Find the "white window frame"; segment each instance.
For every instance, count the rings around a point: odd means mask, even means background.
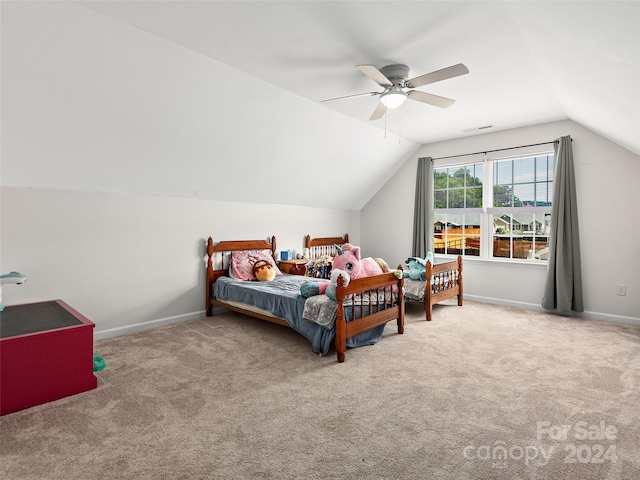
[[[551,206],[517,207],[493,207],[493,199],[494,163],[501,161],[550,155],[554,157],[553,145],[510,149],[506,152],[491,153],[467,156],[463,158],[434,160],[434,176],[436,169],[447,167],[464,167],[472,164],[483,163],[483,191],[482,208],[456,208],[434,209],[434,215],[442,214],[455,215],[480,214],[480,256],[462,254],[465,259],[515,263],[538,264],[547,265],[548,261],[534,258],[527,258],[493,257],[493,245],[494,231],[492,219],[493,215],[525,213],[539,215],[551,215]],[[438,253],[437,256],[448,257],[455,256],[452,254],[442,254]]]

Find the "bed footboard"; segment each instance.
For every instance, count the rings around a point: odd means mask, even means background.
[[[459,255],[456,260],[444,263],[434,265],[427,261],[426,270],[426,280],[424,301],[424,305],[427,321],[432,321],[432,306],[439,302],[457,295],[458,297],[458,306],[463,306],[463,278],[462,273],[463,265],[462,256]]]
[[[403,293],[404,278],[397,278],[393,272],[361,278],[353,280],[346,287],[342,276],[338,277],[336,292],[338,307],[336,317],[336,327],[335,342],[338,362],[344,362],[346,351],[346,339],[363,332],[387,323],[395,319],[397,323],[397,330],[399,334],[404,334],[404,325],[405,305]],[[344,305],[346,297],[351,297],[348,305]],[[351,320],[347,321],[347,314],[349,310]],[[401,265],[397,269],[402,270]]]

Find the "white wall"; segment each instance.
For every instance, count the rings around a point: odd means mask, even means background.
[[[2,182],[3,186],[123,193],[335,208],[360,209],[404,159],[419,147],[416,143],[386,141],[377,127],[336,112],[319,103],[308,100],[179,45],[90,10],[74,2],[2,2]]]
[[[201,316],[204,309],[204,242],[210,234],[217,240],[264,238],[275,234],[280,249],[303,249],[303,235],[332,236],[349,233],[356,242],[359,238],[359,214],[353,206],[371,196],[371,185],[383,185],[385,172],[397,170],[396,159],[404,157],[417,146],[383,141],[378,129],[349,118],[168,41],[96,13],[73,2],[2,2],[2,97],[0,273],[16,270],[27,274],[30,280],[22,286],[8,285],[3,288],[3,304],[9,305],[61,298],[95,322],[97,334],[124,332],[139,324],[157,324]],[[345,191],[343,197],[332,194],[329,173],[345,165],[345,157],[367,161],[366,181]],[[357,160],[349,168],[360,169]]]
[[[1,225],[0,272],[16,270],[28,275],[28,281],[22,285],[5,285],[3,289],[3,305],[13,305],[61,298],[96,323],[96,335],[124,333],[139,324],[155,325],[204,316],[205,303],[205,241],[210,234],[216,242],[220,240],[267,238],[275,234],[278,249],[302,251],[304,234],[323,237],[349,233],[354,242],[359,242],[359,212],[352,211],[135,195],[72,192],[3,187],[1,191]]]
[[[302,237],[350,234],[352,243],[361,244],[366,255],[381,256],[394,265],[403,262],[411,251],[416,159],[420,156],[441,156],[552,140],[567,133],[573,136],[578,181],[585,282],[585,308],[603,317],[638,318],[640,224],[635,220],[640,199],[635,184],[640,172],[638,157],[570,121],[426,145],[399,170],[394,159],[405,158],[415,146],[374,140],[366,126],[180,47],[67,2],[2,2],[2,100],[0,273],[17,270],[30,276],[26,285],[3,287],[5,305],[62,298],[96,323],[97,332],[126,331],[133,325],[159,323],[199,316],[204,308],[204,241],[210,234],[216,239],[262,238],[276,234],[280,248],[302,248]],[[466,295],[539,306],[545,269],[527,266],[516,269],[498,263],[467,260],[465,267]],[[383,171],[398,171],[360,213],[350,201],[324,208],[333,198],[324,191],[309,195],[315,184],[330,185],[329,175],[309,169],[314,162],[335,170],[357,154],[367,158],[367,167],[355,164],[365,174],[375,162],[386,163]],[[368,179],[358,176],[348,199],[372,194],[384,180],[379,175]],[[217,94],[214,86],[222,84],[247,95],[241,102]],[[300,157],[300,169],[281,168],[281,158]],[[614,284],[627,284],[627,297],[615,297]],[[306,122],[313,107],[313,123]]]
[[[430,156],[434,158],[552,141],[569,134],[572,138],[578,197],[578,211],[580,226],[585,316],[629,322],[640,323],[640,225],[638,213],[640,194],[637,184],[640,173],[640,157],[570,120],[475,136],[423,146],[415,157],[404,165],[361,211],[362,245],[367,254],[384,257],[390,263],[402,262],[411,254],[415,183],[417,158]],[[541,305],[547,267],[532,265],[508,265],[503,262],[465,258],[464,270],[465,292],[468,298],[537,308]],[[626,284],[627,296],[616,296],[615,284]],[[380,222],[384,222],[385,227],[381,229]]]

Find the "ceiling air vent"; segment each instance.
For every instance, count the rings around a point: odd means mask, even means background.
[[[461,130],[465,133],[484,130],[493,128],[496,126],[491,124],[492,125],[488,125],[477,127]]]

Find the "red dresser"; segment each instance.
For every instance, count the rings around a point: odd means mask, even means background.
[[[7,307],[0,313],[0,416],[44,403],[96,388],[97,380],[93,372],[93,323],[61,300],[51,301]]]

